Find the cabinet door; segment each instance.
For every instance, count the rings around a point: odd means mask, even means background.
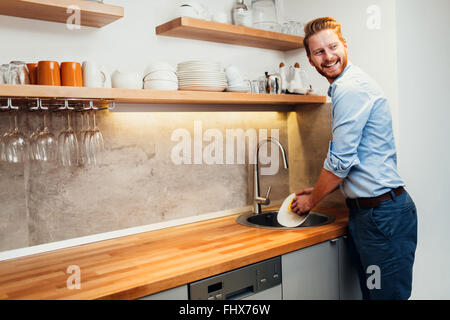
[[[286,254],[282,256],[282,288],[284,300],[320,299],[339,300],[339,265],[338,260],[339,248],[338,241],[327,241],[322,243],[293,252]]]
[[[359,284],[359,279],[357,271],[351,260],[348,249],[348,240],[346,236],[339,238],[339,278],[340,300],[362,300],[362,295],[361,290]]]
[[[154,294],[139,298],[138,300],[188,300],[188,289],[187,285],[183,285],[172,289],[167,290]]]

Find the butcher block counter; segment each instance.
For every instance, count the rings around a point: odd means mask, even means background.
[[[282,230],[255,228],[241,225],[234,221],[238,215],[230,216],[113,239],[23,257],[0,262],[0,299],[134,299],[172,288],[261,261],[341,236],[345,234],[348,220],[348,209],[330,209],[318,207],[314,209],[334,214],[337,218],[332,224],[310,228],[295,230]],[[67,271],[69,266],[78,266],[80,271],[80,289],[68,288],[68,280],[73,274]]]

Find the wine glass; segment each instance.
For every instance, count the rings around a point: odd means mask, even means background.
[[[45,111],[43,117],[44,123],[44,127],[43,129],[36,138],[36,147],[37,155],[38,160],[45,161],[53,161],[57,159],[57,152],[58,150],[56,137],[51,133],[46,123],[46,113]]]
[[[80,151],[80,159],[82,164],[89,165],[91,164],[90,147],[90,142],[89,144],[91,129],[90,130],[89,120],[89,115],[90,114],[86,113],[86,122],[87,126],[85,126],[84,121],[85,113],[81,111],[81,119],[80,140],[81,144]]]
[[[8,115],[9,121],[9,130],[4,133],[0,138],[0,160],[3,161],[7,161],[6,150],[7,145],[9,136],[14,132],[11,119],[11,114],[9,111]]]
[[[102,134],[97,126],[96,121],[96,111],[93,111],[93,126],[94,126],[90,133],[90,148],[92,160],[92,163],[96,166],[102,163],[103,154],[104,148],[104,143]]]
[[[29,149],[28,151],[29,144],[28,140],[23,133],[19,132],[18,121],[18,115],[19,111],[15,111],[14,120],[15,124],[15,128],[11,135],[10,134],[7,141],[6,150],[6,158],[8,162],[13,163],[23,163],[29,159]]]
[[[29,137],[30,147],[30,159],[33,160],[39,160],[39,157],[37,143],[37,138],[39,134],[41,131],[41,127],[42,126],[38,125],[35,130],[31,133]]]
[[[74,166],[78,165],[79,160],[78,159],[78,155],[79,149],[77,137],[75,131],[72,129],[70,121],[70,111],[67,111],[67,129],[61,132],[58,137],[58,158],[62,166]]]

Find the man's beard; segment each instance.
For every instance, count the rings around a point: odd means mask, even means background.
[[[322,69],[322,66],[318,66],[320,67],[315,66],[316,70],[323,76],[329,80],[330,80],[334,81],[344,70],[348,63],[348,60],[347,55],[345,55],[341,58],[339,58],[337,62],[340,64],[339,67],[338,71],[331,74],[327,72],[328,71]]]

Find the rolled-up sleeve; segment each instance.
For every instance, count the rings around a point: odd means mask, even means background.
[[[324,168],[341,178],[346,178],[352,167],[360,163],[357,150],[363,134],[364,128],[369,117],[373,104],[369,95],[365,90],[359,90],[357,86],[337,86],[334,91],[332,97],[333,102],[332,111],[332,141],[330,142],[327,156],[324,162]]]

